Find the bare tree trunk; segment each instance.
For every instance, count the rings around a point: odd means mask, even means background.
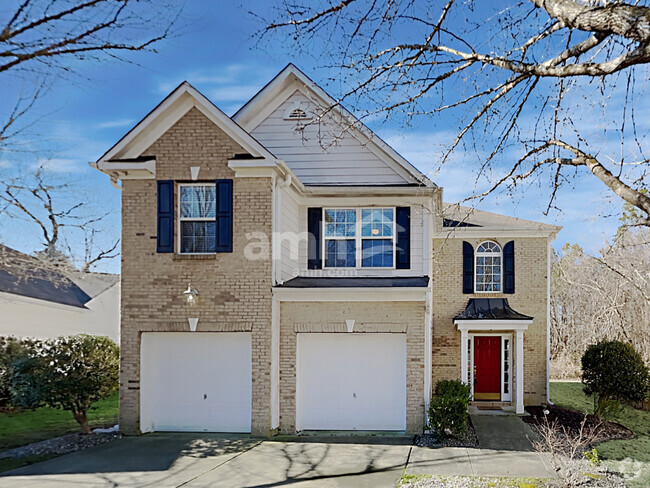
[[[76,411],[73,410],[72,412],[75,419],[80,425],[81,430],[81,434],[87,435],[92,433],[92,432],[88,423],[87,414],[87,409]]]

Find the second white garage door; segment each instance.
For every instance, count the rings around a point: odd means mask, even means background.
[[[141,347],[141,431],[251,432],[251,333],[207,333],[195,332],[191,333],[143,333]]]
[[[405,334],[298,333],[297,346],[297,397],[296,430],[390,430],[401,431],[406,429],[406,339]]]

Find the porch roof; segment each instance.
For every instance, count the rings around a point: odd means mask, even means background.
[[[400,288],[407,287],[420,287],[427,288],[430,277],[424,276],[418,277],[297,277],[287,281],[281,285],[276,286],[276,288],[373,288],[396,287]]]
[[[464,311],[454,317],[454,321],[461,320],[532,320],[532,317],[519,313],[510,307],[506,298],[470,298]]]

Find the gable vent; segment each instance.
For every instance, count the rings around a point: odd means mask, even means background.
[[[306,109],[300,106],[301,105],[297,103],[289,107],[284,116],[284,120],[303,120],[312,118]]]
[[[307,117],[307,113],[303,109],[297,108],[290,112],[289,117],[289,118],[293,119],[298,118],[305,118]]]

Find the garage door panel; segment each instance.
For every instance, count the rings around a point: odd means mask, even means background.
[[[141,422],[143,430],[179,431],[249,432],[251,413],[251,339],[249,333],[144,333],[142,339]]]
[[[406,343],[404,334],[339,334],[317,333],[317,334],[298,334],[297,394],[297,429],[302,430],[406,430]]]

